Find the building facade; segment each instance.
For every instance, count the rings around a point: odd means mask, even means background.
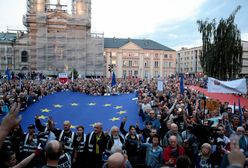
[[[200,63],[200,56],[202,56],[202,46],[198,47],[188,48],[182,48],[181,50],[177,51],[176,57],[176,72],[179,73],[186,73],[191,74],[198,75],[202,76],[203,72],[203,70]],[[242,65],[240,76],[248,76],[248,41],[241,41],[242,46],[243,46]]]
[[[106,61],[105,66],[107,76],[108,78],[113,70],[118,78],[123,78],[127,77],[134,76],[142,78],[148,78],[165,77],[170,75],[175,74],[176,68],[176,51],[172,49],[158,43],[154,41],[146,39],[135,39],[125,38],[127,39],[119,38],[104,38],[104,57]]]
[[[21,72],[30,72],[34,71],[46,74],[56,75],[60,72],[66,72],[70,73],[72,69],[76,69],[82,77],[93,76],[110,76],[109,65],[113,66],[111,73],[114,69],[118,78],[133,76],[144,78],[165,77],[176,73],[176,51],[151,40],[143,39],[136,39],[104,38],[103,34],[97,34],[91,33],[91,0],[72,0],[72,9],[69,13],[66,5],[60,4],[60,0],[57,0],[57,3],[51,5],[50,0],[27,0],[27,12],[23,17],[23,23],[28,30],[12,30],[8,29],[6,33],[0,33],[0,72],[3,74],[8,66],[11,71],[16,73]]]
[[[200,57],[202,54],[202,47],[194,47],[192,48],[182,48],[181,50],[177,51],[176,66],[176,72],[179,73],[197,74],[201,74],[203,71],[203,70],[200,63]]]
[[[243,61],[242,63],[241,76],[245,76],[248,77],[248,41],[242,41],[243,50],[242,61]]]
[[[83,76],[105,76],[104,64],[103,49],[104,39],[103,34],[95,34],[91,33],[91,0],[73,0],[71,14],[67,10],[67,6],[60,4],[60,0],[57,0],[57,4],[50,4],[50,0],[27,0],[27,13],[23,18],[23,22],[27,29],[27,33],[17,31],[15,38],[9,40],[3,39],[1,45],[5,49],[1,51],[1,59],[5,59],[1,67],[1,71],[5,70],[6,66],[8,66],[14,71],[41,71],[46,74],[56,74],[59,72],[69,72],[75,69]],[[8,31],[4,36],[10,36]],[[12,62],[10,56],[12,53]]]

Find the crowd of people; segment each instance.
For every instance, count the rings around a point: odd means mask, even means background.
[[[0,148],[1,152],[0,167],[38,167],[49,168],[53,167],[66,168],[77,168],[82,167],[97,168],[106,167],[110,168],[127,167],[148,167],[152,168],[163,167],[222,168],[230,166],[237,166],[241,167],[245,166],[245,161],[248,156],[248,110],[245,106],[240,110],[232,109],[227,102],[223,104],[220,103],[218,107],[212,111],[206,110],[206,98],[201,95],[198,91],[189,89],[186,84],[184,92],[180,92],[180,83],[177,76],[164,79],[163,86],[163,91],[157,91],[157,79],[141,79],[137,78],[117,79],[117,84],[111,88],[111,79],[106,78],[88,79],[77,79],[64,85],[60,84],[58,79],[47,79],[42,75],[35,75],[30,79],[23,79],[1,80],[0,91],[0,115],[5,115],[0,126]],[[143,119],[144,127],[142,127],[137,123],[133,125],[126,125],[127,118],[124,118],[120,125],[114,125],[109,132],[104,131],[104,126],[100,122],[95,124],[92,132],[84,132],[84,128],[83,124],[76,127],[76,132],[72,131],[70,121],[64,121],[62,129],[57,128],[54,120],[49,117],[47,125],[43,125],[37,115],[34,119],[34,123],[28,126],[28,132],[24,133],[19,123],[21,119],[18,115],[19,111],[23,111],[32,104],[37,102],[48,94],[61,91],[69,91],[80,92],[92,95],[98,95],[123,94],[135,92],[138,98],[138,102],[139,109],[136,113]],[[185,78],[185,84],[189,83],[197,85],[197,80],[193,78]],[[218,124],[214,123],[209,119],[219,117]]]

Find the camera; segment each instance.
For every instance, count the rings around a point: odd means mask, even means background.
[[[177,158],[179,155],[178,151],[176,150],[178,149],[173,149],[171,152],[170,157],[175,158]]]

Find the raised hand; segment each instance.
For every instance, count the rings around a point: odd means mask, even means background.
[[[22,118],[20,115],[18,118],[18,114],[20,110],[21,104],[19,103],[14,103],[11,107],[9,112],[3,119],[1,125],[2,129],[9,132],[17,126],[20,122]]]
[[[122,121],[125,122],[127,122],[127,117],[124,117]]]

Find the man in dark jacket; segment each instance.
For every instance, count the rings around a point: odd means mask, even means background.
[[[106,148],[107,141],[108,137],[106,136],[102,130],[102,123],[99,122],[94,125],[94,131],[93,131],[87,135],[87,139],[86,144],[88,155],[89,167],[92,168],[101,168],[103,164],[102,157],[103,152],[105,152]]]

